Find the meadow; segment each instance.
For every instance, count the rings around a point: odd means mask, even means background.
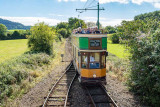
[[[130,55],[128,50],[126,49],[125,45],[121,44],[113,44],[110,38],[111,38],[112,34],[108,34],[107,37],[108,35],[107,46],[107,50],[108,52],[113,54],[120,58],[128,58],[129,54]]]
[[[21,39],[17,40],[4,40],[0,41],[0,63],[2,63],[4,61],[9,59],[13,57],[19,56],[28,50],[27,45],[27,39]]]

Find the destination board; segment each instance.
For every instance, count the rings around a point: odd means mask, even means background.
[[[100,47],[100,40],[90,40],[90,47]]]

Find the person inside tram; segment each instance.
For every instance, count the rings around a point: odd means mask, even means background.
[[[95,60],[93,56],[90,56],[90,62],[94,62]]]
[[[91,34],[91,30],[92,29],[88,28],[86,34]]]
[[[85,61],[86,64],[88,59],[87,58],[87,56],[84,61]]]
[[[84,29],[82,29],[81,34],[85,34],[86,33]]]
[[[100,32],[97,27],[95,27],[94,32],[96,34],[100,34]]]

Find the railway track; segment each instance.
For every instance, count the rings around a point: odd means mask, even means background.
[[[97,84],[93,85],[86,85],[84,86],[86,90],[86,93],[90,100],[89,104],[88,102],[89,106],[90,107],[118,107],[114,101],[107,92],[107,91],[103,85],[101,84]]]
[[[71,105],[68,102],[68,97],[70,90],[71,87],[74,80],[76,76],[76,73],[73,65],[72,62],[71,62],[69,66],[68,66],[66,70],[63,74],[53,86],[50,91],[48,95],[45,99],[44,103],[42,107],[68,107]]]

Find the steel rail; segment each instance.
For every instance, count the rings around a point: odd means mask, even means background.
[[[68,89],[67,96],[66,94],[66,98],[64,106],[65,107],[67,106],[68,96],[70,91],[71,85],[72,87],[73,81],[74,81],[77,74],[75,74],[72,80]]]
[[[85,89],[86,89],[90,99],[94,107],[96,107],[96,105],[89,91],[85,85]]]
[[[53,86],[47,96],[44,102],[42,107],[45,107],[49,98],[49,97],[53,91],[53,90],[59,82],[61,79],[66,73],[69,69],[72,64],[72,61],[70,64],[62,75],[58,80]]]
[[[108,102],[113,105],[111,106],[110,104],[111,107],[113,106],[116,107],[118,107],[118,106],[108,93],[105,87],[103,87],[105,86],[100,83],[98,83],[99,88],[102,90],[103,90],[104,93],[111,102]],[[88,95],[90,100],[91,100],[91,105],[92,103],[93,107],[97,107],[96,104],[96,102],[94,101],[92,96],[91,93],[90,93],[88,88],[86,87],[88,86],[84,86]]]
[[[115,106],[113,107],[118,107],[118,106],[108,93],[105,87],[100,83],[100,85],[104,91],[105,93],[112,102],[112,104]]]

